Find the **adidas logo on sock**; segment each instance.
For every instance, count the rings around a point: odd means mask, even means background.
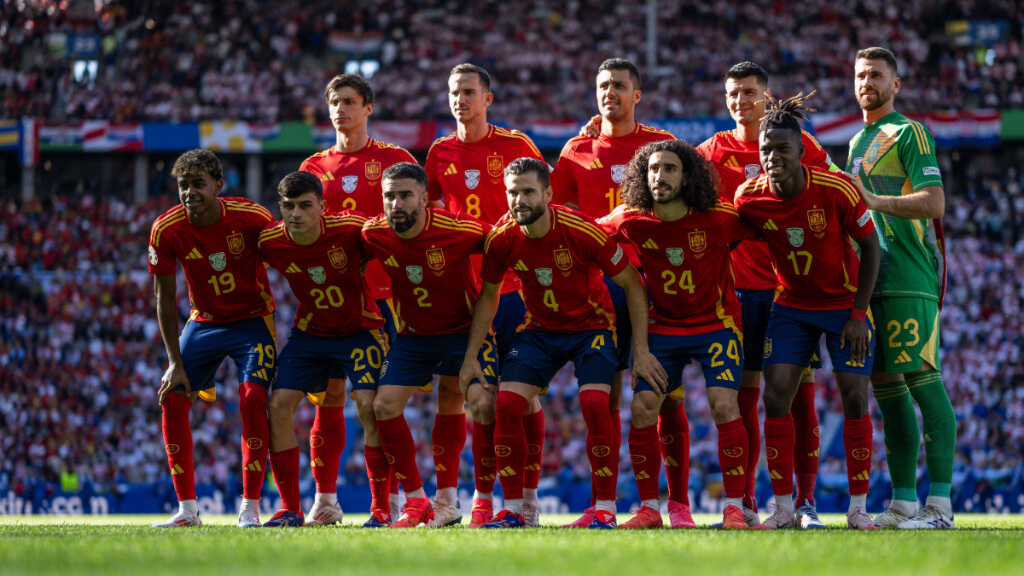
[[[509,477],[514,476],[517,474],[511,466],[507,466],[499,471],[499,475],[503,477]]]
[[[782,480],[782,476],[779,472],[775,470],[771,470],[770,473],[770,478],[773,480]]]
[[[613,472],[607,467],[604,467],[601,469],[593,472],[593,474],[599,477],[606,478],[613,476]]]

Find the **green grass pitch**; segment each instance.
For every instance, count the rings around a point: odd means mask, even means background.
[[[628,575],[673,576],[743,574],[773,575],[906,574],[1020,574],[1024,563],[1024,516],[958,515],[956,530],[909,532],[882,531],[856,532],[845,530],[845,515],[824,515],[823,519],[835,529],[812,532],[723,531],[710,529],[613,532],[554,529],[575,517],[547,515],[541,518],[548,528],[506,531],[478,531],[465,528],[394,530],[367,530],[357,527],[367,516],[349,515],[342,526],[289,529],[237,529],[234,516],[204,517],[205,525],[199,529],[159,530],[148,527],[163,516],[55,517],[0,517],[0,574],[149,574],[361,574],[556,574],[569,576]],[[695,515],[698,523],[704,526],[721,519],[716,515]]]

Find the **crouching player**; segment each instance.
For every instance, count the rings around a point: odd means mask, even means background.
[[[793,449],[795,437],[791,406],[801,375],[824,332],[843,405],[845,420],[843,431],[850,496],[848,526],[855,529],[875,528],[865,509],[870,472],[873,428],[868,413],[869,377],[872,369],[871,346],[874,330],[867,310],[879,268],[880,247],[869,212],[849,177],[800,164],[803,148],[798,118],[806,119],[802,112],[803,94],[781,103],[768,96],[768,112],[760,127],[760,159],[766,173],[745,183],[736,193],[736,206],[741,217],[758,227],[766,238],[779,283],[766,334],[764,350],[766,419],[764,427],[768,466],[776,499],[775,513],[763,523],[769,528],[796,527],[793,505]],[[849,239],[854,239],[860,248],[860,262]]]
[[[309,525],[323,525],[341,522],[343,514],[337,500],[337,476],[346,438],[344,410],[346,380],[330,376],[343,371],[353,386],[352,396],[357,403],[359,417],[369,436],[377,431],[372,407],[386,346],[381,330],[384,322],[362,279],[361,229],[367,219],[357,212],[324,213],[323,190],[318,178],[310,172],[294,172],[284,177],[277,188],[283,221],[269,225],[260,236],[260,256],[283,275],[299,303],[289,340],[279,357],[279,374],[269,401],[271,466],[283,505],[265,526],[301,526],[304,522],[299,489],[299,450],[293,428],[294,413],[305,396],[318,407],[310,437],[310,457],[317,495],[309,514]]]
[[[417,164],[404,162],[386,168],[381,179],[385,214],[366,222],[362,237],[369,254],[377,258],[391,279],[399,330],[384,362],[374,409],[384,451],[408,497],[400,517],[390,527],[406,528],[429,522],[431,526],[453,525],[462,521],[456,497],[459,460],[466,436],[463,424],[461,437],[441,452],[435,449],[438,490],[434,503],[427,499],[417,465],[415,443],[402,411],[417,388],[432,383],[433,373],[451,380],[439,390],[439,411],[451,403],[440,398],[443,390],[454,388],[457,395],[457,376],[469,337],[473,306],[479,294],[479,280],[469,255],[481,253],[489,225],[439,209],[427,208],[427,174]],[[496,354],[493,335],[479,355],[487,374],[482,386],[470,386],[454,407],[461,410],[467,400],[474,418],[493,417],[493,391],[497,382]],[[480,457],[474,445],[474,458]]]
[[[526,309],[525,329],[518,332],[502,370],[502,381],[498,391],[495,445],[500,480],[505,494],[505,509],[483,528],[516,528],[525,526],[523,496],[527,446],[523,419],[529,405],[565,363],[572,360],[580,387],[579,400],[588,431],[586,446],[597,498],[595,517],[588,528],[609,529],[616,527],[615,495],[618,466],[616,423],[610,414],[609,395],[616,368],[615,320],[603,273],[625,289],[633,328],[634,373],[664,388],[666,374],[647,349],[647,295],[641,279],[620,248],[590,218],[565,207],[549,205],[552,193],[546,162],[530,158],[518,158],[505,167],[504,176],[510,213],[489,233],[484,248],[483,287],[474,312],[470,338],[460,376],[461,386],[487,379],[486,369],[476,361],[495,313],[505,271],[511,269],[521,278]]]
[[[632,519],[618,527],[626,529],[662,528],[658,482],[662,457],[657,423],[682,407],[682,371],[693,358],[701,364],[706,381],[708,402],[718,431],[718,447],[726,498],[722,528],[747,529],[741,505],[746,484],[748,440],[737,402],[743,353],[739,302],[735,293],[729,246],[755,234],[755,230],[741,221],[732,204],[719,199],[713,166],[684,141],[672,140],[645,145],[629,163],[622,189],[624,204],[600,221],[613,238],[634,245],[647,276],[651,301],[649,337],[650,350],[668,373],[667,389],[641,378],[634,379],[631,427],[628,440],[641,506]],[[669,509],[673,528],[695,527],[688,506],[675,501],[670,482]],[[688,474],[688,462],[679,467]]]

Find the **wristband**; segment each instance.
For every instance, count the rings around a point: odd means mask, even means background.
[[[858,309],[852,309],[850,317],[851,320],[866,321],[866,311]]]

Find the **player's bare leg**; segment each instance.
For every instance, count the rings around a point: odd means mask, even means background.
[[[311,451],[310,458],[313,468],[313,475],[316,485],[315,500],[307,516],[307,525],[326,525],[340,523],[343,518],[343,512],[337,500],[337,479],[340,466],[340,461],[346,442],[344,407],[346,403],[346,379],[331,379],[321,405],[317,407],[317,411],[310,437]]]
[[[387,459],[394,467],[396,477],[401,481],[407,495],[407,500],[401,517],[391,524],[391,528],[400,528],[413,527],[430,521],[433,517],[433,508],[426,495],[416,462],[415,444],[410,430],[403,414],[406,405],[411,397],[418,389],[414,386],[382,385],[378,389],[374,402],[374,410],[383,450]]]
[[[438,410],[432,432],[432,438],[437,490],[433,505],[435,516],[429,525],[436,527],[448,526],[460,523],[462,516],[458,499],[458,476],[461,453],[466,444],[466,422],[465,401],[459,385],[458,377],[440,375],[437,399]]]
[[[767,461],[776,502],[775,511],[763,524],[774,529],[797,527],[793,503],[793,452],[795,440],[795,433],[792,415],[790,411],[793,398],[796,394],[804,367],[792,364],[773,364],[765,367],[766,386],[764,391],[765,419],[764,432],[767,454]]]
[[[523,492],[527,446],[523,424],[523,419],[531,401],[536,398],[540,391],[538,387],[522,382],[500,382],[496,403],[495,447],[499,476],[505,496],[505,509],[496,514],[492,520],[481,527],[491,529],[516,528],[526,527],[523,513]]]
[[[376,395],[376,390],[354,390],[352,394],[357,406],[357,416],[363,428],[364,436],[364,458],[371,490],[371,517],[363,526],[370,528],[386,527],[393,520],[389,505],[390,487],[392,472],[382,449],[373,406]]]
[[[855,529],[870,529],[877,528],[866,511],[866,503],[871,469],[873,425],[868,414],[869,378],[865,375],[849,372],[836,372],[837,387],[842,397],[844,416],[843,436],[850,496],[850,503],[847,515],[849,527]]]
[[[304,525],[304,517],[300,503],[299,469],[300,454],[294,430],[294,415],[305,395],[301,390],[285,389],[277,389],[272,393],[269,403],[270,449],[270,460],[273,476],[282,500],[281,507],[264,526],[269,527],[300,526]]]
[[[643,390],[634,394],[631,405],[631,426],[628,438],[630,456],[641,502],[641,505],[630,520],[617,527],[621,529],[658,529],[664,526],[661,515],[658,483],[662,457],[660,452],[657,425],[659,413],[665,401],[678,402],[652,390]]]

